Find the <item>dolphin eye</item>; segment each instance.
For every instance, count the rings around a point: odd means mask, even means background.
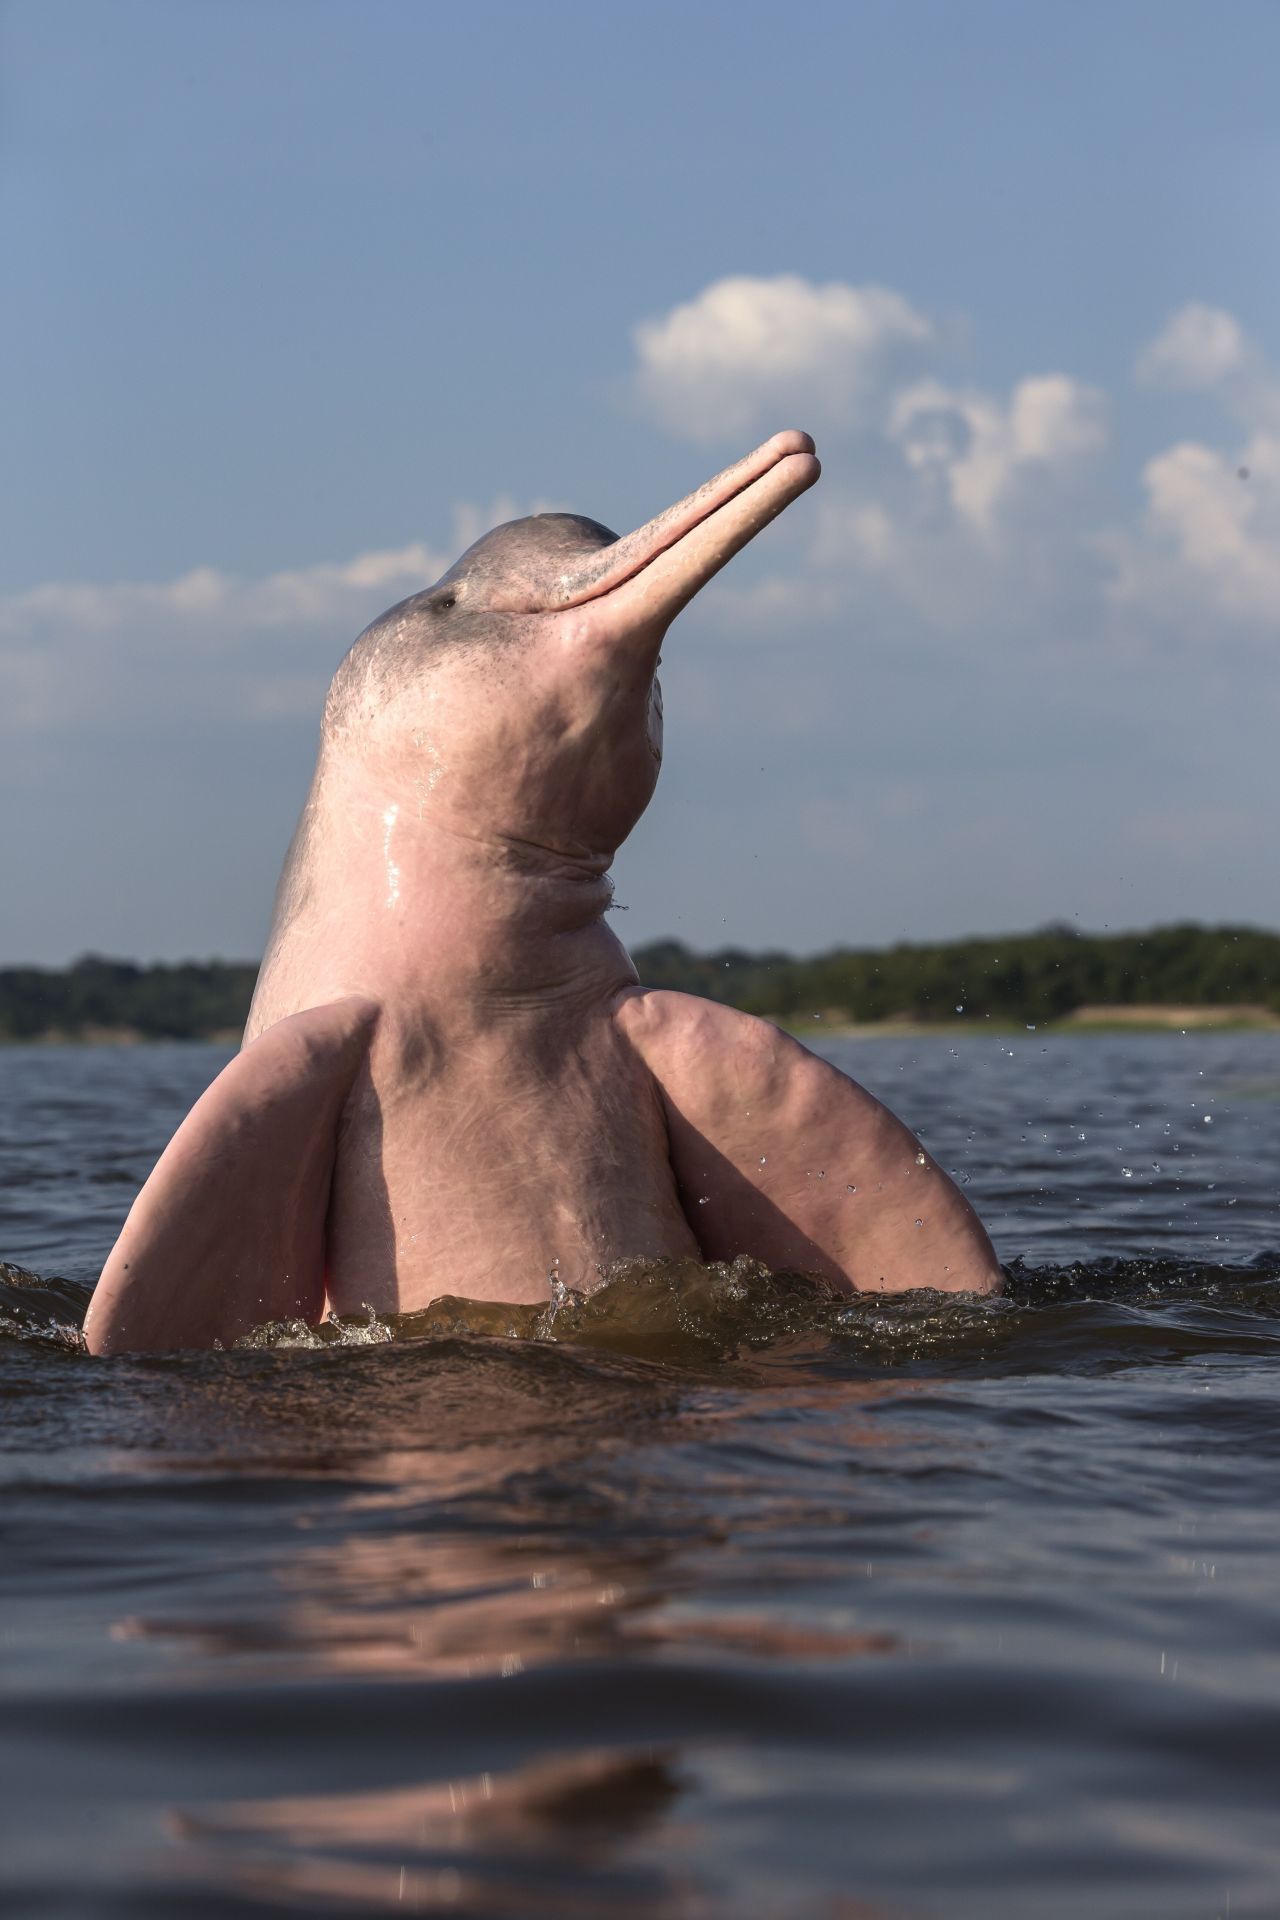
[[[435,608],[439,611],[453,609],[456,604],[456,600],[454,596],[447,596],[435,602]]]

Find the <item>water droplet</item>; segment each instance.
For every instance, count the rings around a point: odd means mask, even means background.
[[[764,1166],[767,1162],[767,1156],[761,1156],[759,1162],[759,1166]]]
[[[962,1014],[964,1011],[964,1003],[960,1003],[955,1005],[955,1010],[957,1014]]]
[[[698,1205],[700,1206],[708,1204],[709,1196],[701,1196],[698,1200]]]
[[[917,1228],[922,1227],[923,1223],[922,1219],[917,1218],[914,1223]]]
[[[847,1185],[846,1190],[851,1193],[856,1192],[856,1185],[852,1183]]]
[[[1134,1177],[1132,1169],[1127,1167],[1121,1167],[1122,1177],[1126,1179],[1131,1179]]]
[[[1036,1023],[1027,1023],[1027,1031],[1036,1032]]]
[[[1208,1125],[1212,1124],[1212,1116],[1207,1114],[1203,1116],[1203,1124]]]
[[[927,1155],[921,1150],[916,1153],[916,1164],[923,1165],[927,1164]]]
[[[1078,1133],[1078,1139],[1082,1141],[1086,1139],[1087,1135],[1083,1131]]]

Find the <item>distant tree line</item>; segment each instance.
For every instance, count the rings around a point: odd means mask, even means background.
[[[77,1037],[92,1029],[132,1031],[147,1038],[203,1038],[237,1031],[244,1025],[258,969],[256,963],[200,962],[146,966],[88,955],[62,971],[28,967],[0,970],[0,1039],[31,1039],[54,1033]]]
[[[1086,1005],[1260,1005],[1280,1013],[1280,934],[1242,926],[1208,928],[1188,923],[1137,933],[1091,935],[1058,925],[1027,934],[875,949],[838,949],[804,960],[780,951],[752,954],[733,947],[701,955],[672,940],[639,947],[633,957],[644,984],[693,992],[753,1013],[784,1019],[813,1016],[873,1022],[898,1017],[926,1023],[987,1016],[1004,1021],[1053,1022]],[[146,966],[89,955],[60,971],[30,967],[0,969],[0,1039],[21,1040],[62,1033],[73,1038],[92,1031],[125,1030],[150,1038],[204,1038],[237,1033],[246,1019],[257,971],[253,963],[204,962]]]
[[[815,1015],[871,1022],[899,1017],[925,1023],[974,1018],[1035,1022],[1062,1019],[1084,1005],[1260,1005],[1280,1012],[1280,934],[1238,925],[1210,928],[1188,923],[1137,933],[1086,935],[1067,925],[1051,926],[1034,933],[868,950],[841,948],[801,961],[783,952],[752,954],[733,948],[698,956],[674,940],[642,947],[632,955],[645,984],[697,993],[753,1013],[785,1019]]]

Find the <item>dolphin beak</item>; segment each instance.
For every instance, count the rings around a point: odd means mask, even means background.
[[[811,437],[796,429],[779,433],[639,529],[591,555],[586,563],[560,576],[551,606],[557,611],[578,607],[607,595],[618,596],[609,609],[622,614],[628,629],[658,623],[664,628],[714,574],[801,493],[817,482],[821,470]]]

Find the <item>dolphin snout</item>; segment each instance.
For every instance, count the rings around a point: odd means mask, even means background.
[[[635,601],[636,619],[672,618],[709,578],[795,498],[818,480],[821,470],[812,436],[796,428],[778,433],[631,534],[592,554],[585,564],[565,571],[557,583],[556,606],[565,610],[625,589],[628,601]]]

